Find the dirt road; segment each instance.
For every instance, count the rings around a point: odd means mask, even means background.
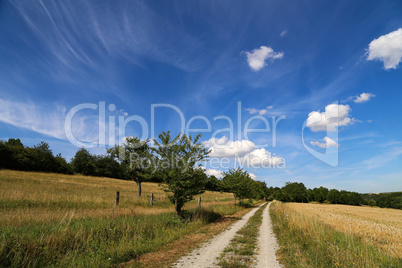
[[[249,212],[225,231],[215,237],[210,241],[202,245],[196,249],[188,255],[184,256],[175,263],[174,267],[200,267],[204,268],[211,267],[219,267],[215,264],[217,256],[218,258],[221,252],[228,246],[230,242],[234,237],[237,231],[241,229],[254,214],[263,204],[256,208],[255,208]]]
[[[282,267],[276,259],[276,252],[279,248],[273,231],[271,219],[269,213],[269,208],[271,204],[270,202],[267,207],[264,209],[262,223],[260,228],[259,241],[258,240],[259,253],[257,257],[257,268],[277,268]]]
[[[263,204],[256,208],[255,208],[249,212],[225,231],[215,237],[210,241],[204,244],[189,254],[179,259],[174,265],[174,267],[201,267],[205,268],[210,267],[217,267],[216,260],[234,237],[237,231],[239,231],[247,222],[250,217],[252,217],[259,208],[265,204]],[[278,248],[275,237],[272,231],[272,226],[269,214],[269,205],[264,210],[262,224],[260,228],[259,247],[259,253],[257,257],[257,267],[271,268],[281,267],[276,260],[275,252]]]

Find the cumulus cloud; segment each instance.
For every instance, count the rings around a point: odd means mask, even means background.
[[[215,176],[217,178],[222,178],[223,176],[223,175],[222,171],[221,171],[214,169],[205,169],[205,173],[209,176]]]
[[[265,60],[269,59],[273,60],[282,58],[285,54],[282,52],[275,52],[272,48],[264,46],[259,47],[261,48],[257,48],[248,53],[246,50],[245,55],[246,53],[248,63],[251,69],[255,71],[258,71],[267,65]]]
[[[273,156],[271,156],[271,153],[263,148],[259,149],[256,149],[249,153],[248,153],[243,157],[236,159],[242,166],[257,168],[259,168],[264,167],[262,168],[274,167],[279,166],[277,165],[282,164],[283,160],[281,157]]]
[[[332,132],[337,130],[337,127],[342,126],[346,126],[354,123],[355,121],[354,119],[349,117],[350,107],[349,105],[330,104],[325,107],[325,112],[314,111],[309,113],[306,125],[308,127],[314,132],[321,131],[328,131]]]
[[[379,60],[383,62],[385,69],[396,69],[401,61],[402,57],[402,28],[385,35],[381,36],[377,39],[374,39],[369,45],[367,60]]]
[[[253,179],[253,180],[257,179],[257,176],[256,175],[252,173],[248,173],[251,179]]]
[[[221,158],[225,157],[232,158],[236,156],[240,157],[250,152],[255,148],[255,144],[252,142],[247,140],[235,141],[229,141],[227,137],[223,136],[222,138],[212,138],[206,141],[202,142],[203,145],[211,150],[209,156],[214,157],[219,157]]]
[[[361,95],[355,97],[353,101],[356,103],[363,103],[368,101],[372,98],[376,96],[375,95],[371,93],[364,93],[360,94]]]
[[[260,115],[265,115],[268,111],[269,110],[273,109],[273,106],[267,106],[266,109],[262,109],[260,110],[253,108],[247,108],[246,111],[247,111],[251,114],[256,114],[258,113]]]
[[[313,142],[314,141],[309,142],[311,143],[311,145],[320,147],[325,149],[330,147],[334,147],[338,148],[339,146],[339,144],[335,141],[328,137],[324,137],[324,141],[325,142],[321,143],[317,141]]]

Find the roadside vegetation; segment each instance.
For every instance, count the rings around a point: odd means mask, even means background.
[[[258,239],[259,230],[262,222],[262,215],[263,211],[267,205],[267,204],[258,209],[254,215],[252,216],[244,227],[238,231],[235,237],[221,255],[219,259],[218,265],[225,268],[248,267],[252,266],[255,261],[254,255],[256,250]]]
[[[224,215],[231,215],[243,209],[241,206],[232,206],[232,194],[208,191],[202,194],[202,210],[198,209],[197,199],[187,203],[182,217],[175,216],[173,207],[165,192],[155,183],[143,183],[143,196],[138,198],[136,183],[132,181],[118,180],[77,175],[72,176],[61,174],[0,170],[0,206],[0,262],[2,266],[25,267],[59,266],[64,267],[70,266],[103,267],[111,266],[137,258],[143,254],[156,251],[185,235],[193,233]],[[116,191],[120,191],[120,203],[116,208],[112,222],[113,204],[115,199]],[[149,196],[154,193],[154,203],[151,207]]]
[[[74,219],[72,214],[66,216],[66,218],[57,223],[51,223],[33,226],[22,226],[18,227],[10,226],[2,228],[0,240],[0,261],[2,266],[23,267],[42,267],[46,266],[69,267],[108,267],[137,258],[143,254],[155,251],[164,245],[177,239],[186,234],[194,232],[203,226],[215,221],[225,213],[232,213],[237,210],[228,205],[226,209],[221,209],[220,213],[207,209],[188,209],[184,218],[177,217],[172,213],[164,213],[157,215],[150,215],[131,217],[119,217],[112,220],[105,218],[94,219],[90,218]]]
[[[278,252],[282,263],[289,267],[401,267],[400,243],[402,230],[402,213],[398,210],[385,210],[377,208],[361,208],[350,206],[345,206],[310,204],[303,204],[275,202],[271,205],[270,213],[272,218],[274,230],[281,248]],[[367,209],[372,211],[361,211]]]

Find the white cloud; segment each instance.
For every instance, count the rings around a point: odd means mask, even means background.
[[[252,142],[247,140],[235,141],[229,141],[227,137],[223,136],[222,138],[212,138],[209,140],[202,142],[204,146],[209,148],[212,152],[208,155],[214,157],[225,157],[232,158],[236,156],[241,157],[250,152],[255,148],[255,144]]]
[[[280,33],[280,37],[283,37],[287,35],[287,30],[285,30]]]
[[[253,180],[257,179],[257,176],[256,175],[252,173],[248,173],[251,179],[253,179]]]
[[[381,36],[377,39],[374,39],[369,45],[367,60],[379,60],[383,61],[385,69],[396,69],[402,58],[402,28],[385,35]]]
[[[65,139],[64,126],[64,121],[65,109],[62,107],[56,107],[54,111],[48,112],[32,103],[25,103],[19,102],[0,99],[0,122],[6,123],[16,127],[26,129],[60,139]]]
[[[16,127],[32,131],[62,140],[66,140],[65,127],[65,119],[68,111],[65,107],[57,105],[49,109],[48,106],[40,106],[30,102],[22,102],[0,99],[0,122],[6,123]],[[103,122],[98,122],[97,113],[89,114],[83,114],[79,112],[72,118],[71,130],[74,136],[78,141],[87,142],[97,142],[100,138],[104,139],[104,137],[99,137],[98,128],[105,129],[105,126]]]
[[[221,171],[214,169],[205,169],[205,173],[209,176],[215,176],[217,178],[222,178],[223,176],[223,175],[222,171]]]
[[[334,147],[338,148],[339,146],[339,144],[335,141],[327,137],[324,137],[324,143],[321,143],[317,141],[313,142],[312,140],[311,143],[310,141],[311,145],[321,147],[319,148],[323,148],[325,149],[330,147]]]
[[[268,59],[272,59],[273,60],[282,58],[285,54],[282,52],[275,52],[272,48],[264,46],[260,46],[262,47],[255,49],[250,52],[245,52],[247,59],[249,65],[251,69],[255,71],[259,71],[261,69],[265,66],[266,66],[266,62],[264,62]]]
[[[251,114],[255,114],[258,113],[260,115],[264,115],[269,111],[267,110],[273,109],[273,106],[267,106],[266,109],[262,109],[260,110],[253,108],[247,108],[246,111],[247,111]]]
[[[364,93],[360,94],[361,95],[355,97],[354,100],[355,103],[362,103],[366,102],[373,97],[375,97],[375,95],[371,93]]]
[[[119,111],[122,115],[127,116],[128,116],[128,113],[123,110],[125,109],[120,109]]]
[[[354,123],[355,121],[354,119],[349,117],[350,108],[349,105],[330,104],[325,107],[325,112],[320,113],[319,111],[314,111],[309,113],[306,125],[308,127],[314,132],[321,131],[329,131],[331,132],[336,131],[338,126],[346,126]]]
[[[259,149],[256,149],[251,152],[246,154],[244,157],[236,159],[240,164],[248,167],[259,168],[264,167],[262,168],[274,167],[282,163],[282,158],[280,157],[275,156],[271,156],[271,153],[263,148]]]

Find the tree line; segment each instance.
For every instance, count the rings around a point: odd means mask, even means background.
[[[312,202],[349,205],[359,206],[362,205],[377,206],[385,208],[389,208],[402,209],[402,192],[375,194],[362,194],[345,190],[329,189],[322,187],[310,189],[306,188],[303,183],[292,182],[288,182],[281,188],[278,187],[274,188],[271,187],[267,190],[270,192],[269,199],[273,199],[285,202],[298,202],[303,203]]]
[[[378,206],[383,208],[387,208],[402,209],[402,192],[391,192],[393,193],[388,193],[368,194],[362,194],[363,199],[368,205],[373,206]]]
[[[324,203],[339,204],[352,205],[357,206],[365,204],[365,203],[360,193],[341,190],[341,191],[334,189],[330,190],[324,187],[322,187],[311,189],[307,189],[303,183],[292,182],[288,182],[281,188],[275,189],[273,194],[269,197],[277,200],[287,202],[298,202],[302,203],[313,202]]]
[[[266,196],[266,183],[252,180],[249,174],[242,169],[232,169],[225,173],[223,179],[219,180],[213,176],[207,176],[204,169],[200,163],[208,158],[209,151],[199,141],[200,135],[193,137],[186,135],[171,136],[170,132],[161,132],[151,148],[149,139],[144,141],[134,137],[127,137],[122,145],[107,149],[106,155],[95,155],[90,153],[84,148],[79,149],[69,163],[59,154],[55,156],[47,143],[43,142],[31,147],[23,145],[20,139],[10,139],[6,141],[0,141],[0,168],[28,171],[52,172],[68,174],[73,174],[77,173],[90,176],[101,176],[135,181],[138,188],[138,195],[141,196],[143,182],[158,182],[168,194],[169,198],[174,205],[178,215],[182,214],[183,205],[207,190],[216,191],[224,191],[233,193],[235,204],[237,199],[241,204],[245,199],[261,199]]]
[[[83,175],[115,178],[135,181],[138,188],[138,196],[141,196],[142,188],[142,182],[158,182],[168,194],[169,199],[175,206],[177,214],[181,214],[183,206],[197,195],[207,190],[233,193],[234,203],[242,203],[246,199],[261,199],[265,197],[269,200],[274,199],[285,202],[313,202],[352,205],[367,205],[402,209],[402,193],[396,193],[373,195],[363,195],[358,193],[321,187],[308,190],[303,183],[289,182],[282,187],[267,187],[266,183],[253,180],[247,172],[241,168],[231,169],[223,173],[223,177],[219,179],[214,176],[207,176],[200,164],[202,160],[207,160],[209,151],[199,141],[200,135],[193,137],[186,135],[171,136],[169,132],[162,132],[150,147],[150,140],[143,141],[135,137],[127,137],[122,145],[107,149],[106,155],[97,155],[89,153],[85,148],[79,149],[69,163],[60,154],[54,155],[48,144],[43,141],[32,147],[24,146],[20,140],[11,138],[7,141],[0,141],[0,168],[28,171],[55,172],[55,173],[72,174],[78,173]]]

